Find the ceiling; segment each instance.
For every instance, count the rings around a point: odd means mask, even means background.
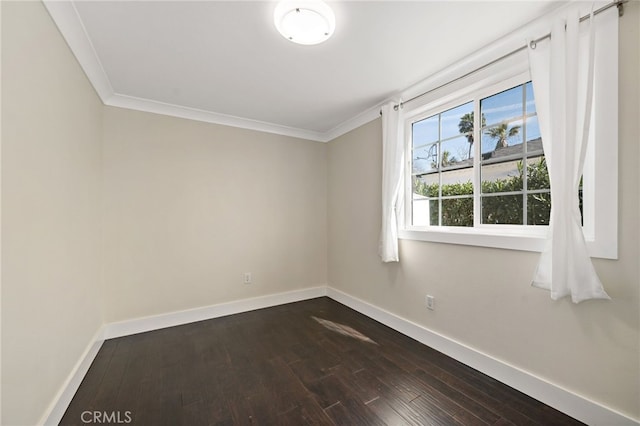
[[[283,38],[273,26],[274,1],[237,1],[84,1],[68,2],[46,1],[47,8],[105,104],[157,112],[318,140],[327,140],[347,123],[378,106],[393,95],[441,70],[558,6],[555,1],[328,1],[336,15],[336,31],[327,42],[313,46],[296,45]]]

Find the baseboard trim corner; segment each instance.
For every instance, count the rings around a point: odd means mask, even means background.
[[[329,286],[318,286],[309,288],[239,300],[187,310],[117,322],[104,325],[95,335],[72,370],[62,387],[42,417],[39,424],[55,425],[59,423],[88,370],[105,340],[239,313],[326,296],[367,316],[399,332],[435,349],[540,401],[590,425],[626,426],[640,426],[640,422],[625,415],[551,383],[541,378],[433,331],[374,305]]]
[[[198,308],[107,324],[101,327],[94,336],[38,423],[44,425],[58,425],[62,418],[103,343],[105,340],[203,320],[275,306],[325,296],[327,287],[325,285],[245,299]]]
[[[100,327],[91,340],[76,363],[65,381],[38,423],[41,425],[58,425],[72,400],[81,383],[98,353],[104,341],[103,336],[104,327]]]
[[[551,383],[541,378],[440,334],[399,316],[334,288],[328,286],[326,293],[328,297],[428,346],[445,354],[556,409],[589,425],[626,426],[640,426],[640,422],[625,415]]]

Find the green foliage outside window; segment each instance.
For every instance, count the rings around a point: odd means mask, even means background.
[[[442,185],[442,197],[467,195],[470,197],[449,199],[445,198],[442,201],[442,226],[473,226],[473,186],[471,182]],[[489,224],[522,224],[523,200],[523,195],[497,195],[482,197],[482,223]],[[551,198],[549,192],[528,194],[527,207],[527,219],[528,225],[548,225],[551,206]],[[518,175],[502,179],[482,182],[482,194],[494,194],[508,192],[523,191],[523,164],[518,162]],[[549,177],[545,159],[543,156],[537,162],[527,165],[527,186],[529,191],[550,188]],[[440,196],[437,183],[427,184],[416,178],[414,185],[414,192],[423,196],[436,199]],[[433,226],[438,224],[438,200],[430,200],[430,222]],[[580,206],[582,206],[582,201],[580,196]]]

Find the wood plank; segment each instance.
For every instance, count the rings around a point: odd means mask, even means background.
[[[385,422],[366,406],[359,401],[353,398],[351,398],[341,401],[329,407],[324,410],[331,419],[338,425],[349,425],[386,426]]]
[[[308,396],[299,401],[297,405],[292,409],[279,415],[278,418],[277,424],[285,426],[318,425],[321,426],[327,426],[334,425],[334,423],[312,396]]]
[[[423,423],[415,419],[417,415],[405,405],[392,405],[383,397],[379,397],[366,404],[369,409],[387,425],[400,425],[423,426]]]
[[[79,424],[82,411],[131,411],[134,424],[175,425],[250,425],[267,424],[300,425],[314,424],[421,425],[578,425],[577,421],[485,375],[411,339],[328,298],[320,298],[109,340],[104,343],[62,419],[62,425]]]

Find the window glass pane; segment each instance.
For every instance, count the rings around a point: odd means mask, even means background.
[[[412,167],[412,174],[425,173],[433,171],[437,169],[438,161],[438,144],[432,144],[413,150]]]
[[[438,174],[429,174],[423,175],[414,178],[413,187],[414,200],[423,198],[424,197],[429,197],[431,198],[439,196],[439,178]]]
[[[440,161],[443,168],[450,167],[464,167],[473,166],[473,153],[472,146],[466,136],[461,136],[444,141],[440,143],[441,151]]]
[[[438,200],[431,200],[429,201],[429,205],[430,225],[433,226],[438,226],[439,224],[439,204]]]
[[[481,100],[481,114],[489,125],[493,125],[519,117],[523,117],[523,95],[522,86],[518,86],[513,88]]]
[[[531,140],[527,142],[527,152],[526,156],[530,158],[533,157],[539,157],[544,155],[544,151],[541,139],[539,138],[537,139]]]
[[[505,195],[503,196],[486,196],[482,197],[481,209],[482,213],[482,224],[522,224],[523,218],[523,195]]]
[[[545,158],[544,156],[527,158],[527,184],[528,190],[535,190],[550,189],[550,184],[548,171]]]
[[[430,218],[429,210],[429,206],[430,200],[423,196],[421,199],[416,199],[416,195],[414,193],[413,210],[413,226],[425,226],[429,224],[429,216]]]
[[[430,143],[436,142],[438,139],[438,115],[436,115],[412,124],[412,142],[414,148],[420,146]]]
[[[536,112],[536,108],[535,104],[534,99],[532,84],[533,83],[529,82],[525,84],[526,98],[526,113],[527,115]]]
[[[470,102],[441,113],[441,124],[442,130],[441,135],[441,139],[446,139],[466,132],[466,125],[468,124],[468,120],[473,111],[473,102]]]
[[[539,128],[538,123],[538,116],[533,116],[526,119],[526,130],[527,150],[529,153],[537,151],[542,151],[542,142]]]
[[[446,196],[469,195],[473,195],[473,186],[472,182],[473,178],[473,168],[462,168],[447,171],[442,173],[442,195]]]
[[[550,193],[539,193],[535,194],[529,194],[527,198],[527,225],[548,225],[549,223],[551,204],[551,198]]]
[[[481,169],[481,176],[482,184],[481,193],[488,193],[522,191],[523,187],[522,164],[522,160],[512,160],[514,161],[499,162],[483,165]]]
[[[418,177],[414,177],[413,182],[412,222],[414,226],[438,225],[438,214],[439,180],[439,176],[436,172],[432,174],[424,175]]]
[[[481,148],[484,160],[487,154],[491,157],[506,156],[522,152],[522,120],[516,120],[511,122],[505,122],[498,125],[486,128],[482,133],[481,140]]]
[[[473,198],[469,197],[467,198],[443,199],[442,202],[442,226],[473,226]]]

